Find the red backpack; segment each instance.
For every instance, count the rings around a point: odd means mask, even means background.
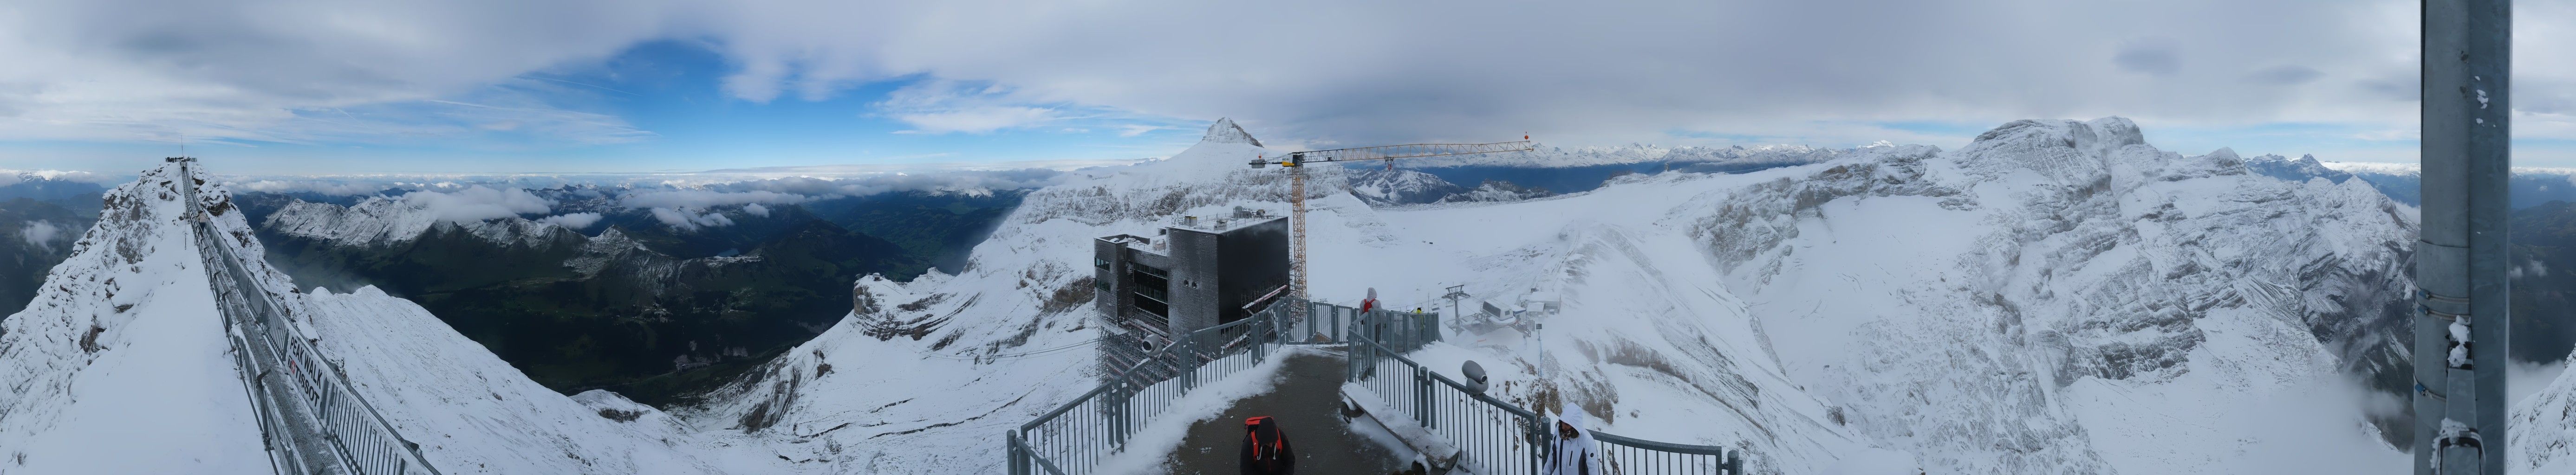
[[[1261,440],[1259,428],[1262,423],[1270,421],[1272,416],[1258,416],[1245,419],[1247,443],[1253,447],[1253,460],[1280,461],[1281,454],[1284,450],[1284,432],[1273,425],[1272,430],[1272,439],[1267,441]]]

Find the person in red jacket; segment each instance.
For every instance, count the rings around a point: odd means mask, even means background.
[[[1241,473],[1245,475],[1293,475],[1296,459],[1292,448],[1274,418],[1267,416],[1245,418],[1246,438],[1241,454]]]

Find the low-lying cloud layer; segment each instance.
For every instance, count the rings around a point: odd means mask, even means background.
[[[718,212],[701,212],[696,210],[683,208],[650,208],[650,213],[655,219],[664,224],[680,230],[695,230],[708,227],[722,227],[734,225],[731,219]]]
[[[41,170],[18,170],[0,169],[0,186],[11,186],[30,181],[41,180],[65,181],[107,185],[113,185],[128,181],[131,177],[121,177],[85,171]]]
[[[399,198],[404,204],[427,211],[441,221],[456,222],[471,222],[533,214],[545,214],[550,212],[554,202],[518,188],[498,189],[481,186],[471,186],[454,192],[420,191],[406,193]]]
[[[868,173],[849,176],[804,176],[768,177],[778,172],[648,174],[626,175],[389,175],[305,177],[264,176],[234,177],[228,180],[235,188],[249,192],[343,196],[384,196],[433,213],[442,221],[463,222],[552,213],[560,205],[588,201],[618,208],[648,211],[658,222],[686,230],[733,225],[722,210],[736,210],[749,216],[768,217],[776,206],[802,204],[817,200],[909,192],[986,194],[1000,190],[1029,189],[1057,183],[1066,173],[1046,168],[989,170],[967,169]],[[599,212],[587,211],[537,218],[542,221],[575,230],[591,228],[605,217]]]
[[[593,211],[544,217],[537,221],[578,231],[586,229],[599,222],[604,216]]]
[[[703,189],[681,189],[677,190],[648,190],[631,192],[619,199],[620,204],[629,208],[708,208],[722,206],[736,206],[754,204],[796,204],[810,201],[813,197],[801,194],[794,194],[763,190],[732,192]]]
[[[906,192],[913,191],[983,193],[991,190],[1036,188],[1058,183],[1064,172],[1054,170],[1034,169],[883,173],[853,177],[828,178],[804,176],[738,181],[707,185],[710,190],[745,192],[770,192],[812,196],[865,196],[889,192]]]
[[[47,249],[51,248],[53,243],[61,234],[62,228],[52,223],[44,221],[29,221],[21,228],[19,237],[30,246]]]

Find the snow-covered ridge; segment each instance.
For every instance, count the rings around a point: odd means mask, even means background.
[[[490,219],[459,219],[446,212],[398,198],[372,197],[349,206],[297,201],[268,216],[265,227],[282,234],[358,248],[385,247],[410,242],[436,231],[464,232],[501,244],[540,248],[579,233],[549,221],[531,220],[514,216],[495,217]]]
[[[2246,164],[2249,170],[2255,173],[2291,181],[2303,181],[2314,178],[2325,178],[2338,183],[2355,177],[2352,173],[2330,167],[2317,160],[2311,155],[2305,155],[2295,160],[2279,155],[2263,155],[2247,159]]]
[[[171,165],[144,171],[137,180],[116,187],[105,195],[101,219],[76,242],[72,256],[55,267],[28,308],[0,322],[0,473],[265,473],[267,463],[214,308],[214,300],[184,216],[181,188],[194,179]],[[229,204],[220,192],[201,195],[213,210],[227,210]],[[222,213],[213,219],[239,226],[240,213]]]
[[[537,384],[416,305],[367,287],[353,294],[302,294],[262,258],[263,251],[223,184],[180,175],[180,166],[155,168],[108,193],[100,221],[81,238],[73,256],[55,269],[33,306],[0,322],[0,421],[0,473],[188,473],[233,474],[269,473],[268,462],[190,229],[180,187],[194,185],[220,244],[242,256],[248,275],[286,309],[286,314],[353,383],[360,394],[444,473],[542,473],[631,474],[782,473],[774,457],[693,432],[609,394],[570,399]]]
[[[2417,224],[2413,215],[2360,181],[2285,182],[2251,175],[2231,150],[2191,158],[2147,147],[2126,119],[2087,121],[2020,121],[1997,128],[1956,153],[1883,155],[1748,189],[1699,206],[1720,211],[1693,226],[1693,235],[1729,273],[1728,288],[1766,308],[1796,309],[1767,315],[1762,324],[1794,379],[1843,410],[1855,428],[1916,454],[1929,466],[1979,473],[2058,473],[2119,470],[2232,471],[2254,461],[2230,455],[2177,460],[2171,454],[2227,454],[2227,448],[2152,437],[2191,432],[2209,440],[2240,440],[2207,429],[2230,426],[2221,418],[2319,384],[2338,384],[2346,370],[2365,376],[2403,366],[2403,343],[2383,338],[2404,321],[2386,307],[2405,298],[2407,253]],[[2395,458],[2353,409],[2301,422],[2320,425],[2316,436],[2369,459]]]
[[[1643,144],[1567,148],[1538,144],[1535,150],[1524,152],[1408,159],[1404,166],[1422,168],[1481,166],[1556,168],[1665,162],[1676,164],[1713,164],[1747,168],[1818,163],[1834,159],[1862,149],[1846,149],[1824,148],[1801,145],[1780,145],[1705,147],[1665,147]]]

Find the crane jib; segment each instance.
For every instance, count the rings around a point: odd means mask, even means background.
[[[1288,167],[1295,167],[1307,162],[1333,162],[1464,155],[1529,151],[1534,149],[1531,141],[1518,141],[1474,144],[1434,143],[1409,144],[1293,152],[1286,159],[1275,161],[1257,160],[1252,163],[1254,167],[1272,164]]]

